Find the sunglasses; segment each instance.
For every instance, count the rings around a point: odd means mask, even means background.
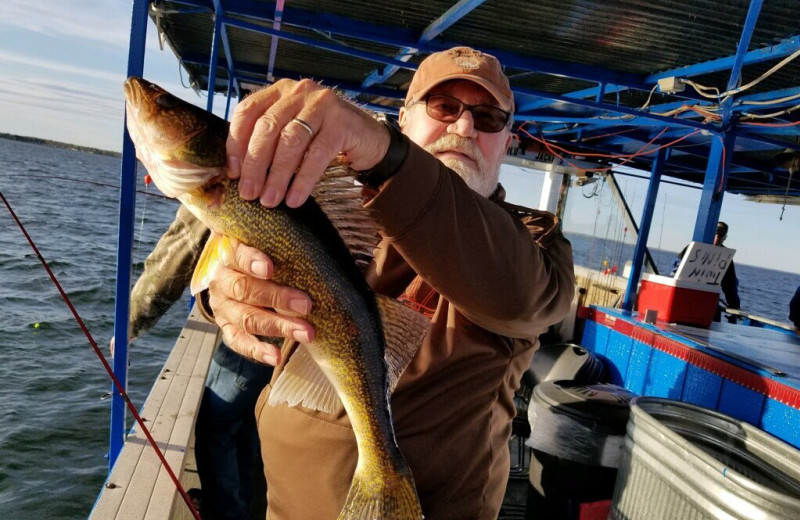
[[[512,114],[495,106],[483,104],[475,105],[467,104],[456,98],[442,94],[432,94],[415,103],[425,103],[427,115],[441,122],[452,123],[458,120],[465,110],[471,112],[474,122],[474,128],[479,131],[487,133],[497,133],[505,128]]]

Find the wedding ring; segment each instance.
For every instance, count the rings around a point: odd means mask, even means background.
[[[314,135],[314,131],[310,125],[306,122],[301,119],[297,118],[294,118],[290,121],[297,124],[306,130],[309,134],[312,139]]]

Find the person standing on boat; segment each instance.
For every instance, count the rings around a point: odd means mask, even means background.
[[[378,121],[315,82],[283,80],[242,100],[234,113],[228,144],[230,176],[240,178],[240,195],[272,208],[283,201],[292,208],[302,204],[336,153],[345,153],[363,184],[376,192],[366,205],[375,211],[383,239],[366,274],[371,287],[378,293],[400,298],[431,317],[431,328],[392,395],[392,412],[398,444],[412,469],[425,519],[496,520],[509,477],[510,461],[508,445],[515,408],[513,394],[539,345],[538,336],[567,313],[575,289],[571,248],[553,214],[532,210],[522,216],[489,195],[496,191],[500,167],[509,145],[514,101],[508,80],[495,57],[464,46],[432,54],[418,66],[399,114],[400,131]],[[256,409],[268,487],[269,520],[336,518],[345,500],[357,459],[356,441],[344,410],[331,414],[286,405],[268,406],[269,384],[259,399]],[[265,276],[271,261],[260,251],[240,245],[231,267],[220,269],[210,286],[210,306],[232,349],[278,363],[273,382],[299,345],[288,339],[280,350],[257,341],[256,334],[279,335],[312,341],[315,330],[294,311],[308,312],[313,303],[306,295],[277,286]]]
[[[714,319],[717,322],[721,321],[721,311],[725,308],[740,309],[741,303],[738,292],[739,282],[737,277],[733,260],[731,259],[730,264],[722,278],[720,286],[725,297],[725,306],[718,305]],[[719,221],[717,227],[713,243],[713,245],[722,246],[727,237],[729,227],[724,221]],[[674,262],[670,276],[674,276],[688,247],[687,245],[678,255]],[[728,320],[735,324],[735,318],[730,317]]]
[[[796,291],[790,302],[789,307],[789,318],[795,326],[795,331],[800,335],[800,287],[799,285]]]
[[[195,429],[195,453],[201,485],[201,507],[204,520],[250,520],[253,506],[254,477],[261,479],[256,472],[260,471],[258,439],[255,421],[252,411],[258,396],[272,375],[273,367],[242,357],[222,343],[214,352],[208,374]],[[185,206],[181,204],[174,220],[145,261],[145,268],[131,292],[129,329],[132,339],[148,331],[184,293],[190,282],[196,265],[210,232]]]

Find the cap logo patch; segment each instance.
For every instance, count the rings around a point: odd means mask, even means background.
[[[466,56],[458,56],[454,58],[455,64],[464,69],[475,69],[479,68],[480,64],[478,60],[474,57]]]
[[[456,65],[464,69],[476,69],[480,67],[480,58],[482,53],[468,48],[455,48],[450,49],[449,53]]]

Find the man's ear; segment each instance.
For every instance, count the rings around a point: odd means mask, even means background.
[[[505,150],[508,150],[509,146],[510,147],[512,139],[512,133],[513,132],[509,131],[505,145]]]
[[[401,130],[404,130],[407,122],[406,120],[407,116],[407,111],[405,107],[401,107],[399,110],[398,119],[398,124]]]

